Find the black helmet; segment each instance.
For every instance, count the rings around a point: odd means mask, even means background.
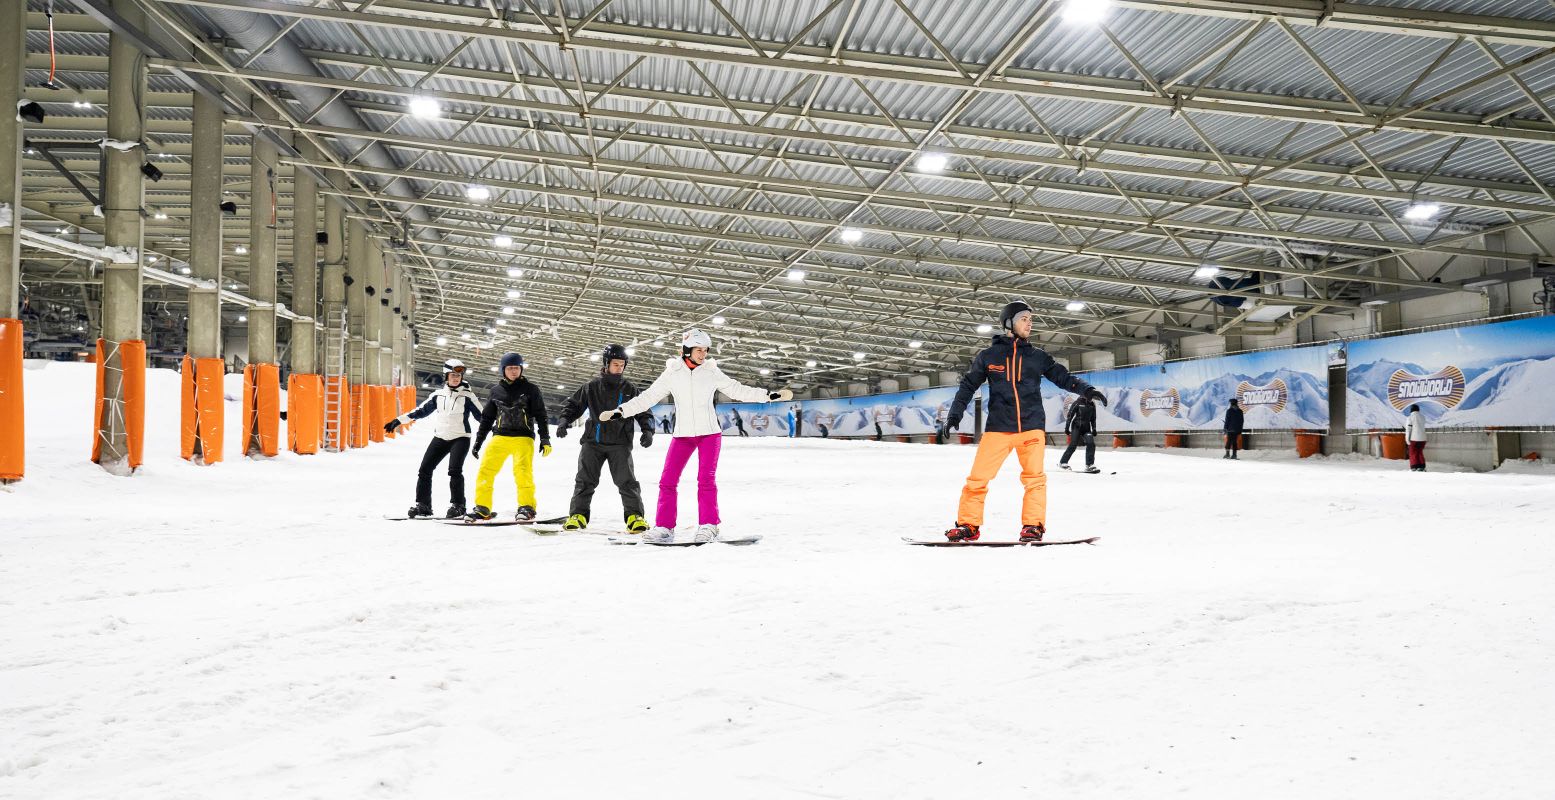
[[[1032,313],[1032,308],[1028,303],[1022,300],[1016,300],[1004,306],[1000,313],[999,318],[1000,328],[1007,330],[1012,330],[1013,321],[1017,315],[1023,312]]]
[[[601,371],[603,372],[608,370],[609,363],[613,360],[621,360],[629,362],[629,356],[624,345],[612,343],[606,345],[603,349],[601,356]]]

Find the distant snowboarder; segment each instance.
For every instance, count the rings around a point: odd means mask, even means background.
[[[1244,428],[1244,413],[1239,404],[1238,398],[1231,398],[1223,422],[1223,432],[1225,440],[1225,453],[1222,458],[1237,460]]]
[[[1060,467],[1066,470],[1070,469],[1068,462],[1078,447],[1083,444],[1085,448],[1085,472],[1095,474],[1101,471],[1094,465],[1095,453],[1096,411],[1094,403],[1089,397],[1081,396],[1072,404],[1066,416],[1065,431],[1068,436],[1068,444],[1059,462]]]
[[[1418,404],[1413,404],[1409,409],[1409,413],[1405,425],[1405,438],[1408,450],[1409,463],[1411,471],[1420,472],[1426,471],[1425,450],[1428,438],[1425,418]]]

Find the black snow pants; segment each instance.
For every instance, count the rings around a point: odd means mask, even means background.
[[[451,504],[458,506],[465,505],[463,465],[470,446],[470,437],[461,437],[450,440],[434,436],[428,445],[419,469],[416,490],[416,503],[431,506],[431,494],[432,474],[445,456],[449,458],[448,472],[449,476]]]
[[[608,461],[612,478],[621,496],[624,518],[645,513],[639,482],[635,478],[630,443],[607,445],[584,440],[580,450],[574,492],[570,505],[569,514],[580,514],[590,519],[591,500],[600,480],[602,467]]]
[[[1066,449],[1060,459],[1060,464],[1067,464],[1079,445],[1083,443],[1085,447],[1085,463],[1088,467],[1094,465],[1095,447],[1095,439],[1093,434],[1087,433],[1080,435],[1071,435]]]

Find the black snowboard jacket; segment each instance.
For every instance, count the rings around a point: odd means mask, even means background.
[[[653,420],[648,411],[631,418],[617,418],[607,422],[600,422],[597,417],[600,412],[616,409],[639,394],[635,386],[623,376],[601,375],[583,385],[564,402],[558,426],[565,427],[583,416],[586,408],[589,420],[583,431],[584,440],[606,445],[632,444],[634,423],[644,433],[653,433]]]
[[[1039,384],[1043,377],[1062,389],[1083,395],[1093,387],[1074,376],[1042,349],[1032,346],[1029,341],[1000,334],[993,337],[992,345],[977,354],[962,379],[948,416],[949,425],[954,428],[960,421],[975,392],[985,380],[989,385],[989,407],[986,413],[985,431],[1011,433],[1045,429],[1045,417]]]
[[[503,377],[490,391],[488,400],[483,409],[480,426],[475,442],[475,449],[479,449],[490,432],[502,436],[537,438],[542,445],[550,443],[549,429],[542,394],[538,387],[521,376],[512,382]]]

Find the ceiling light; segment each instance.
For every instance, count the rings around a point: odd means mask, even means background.
[[[805,364],[807,368],[814,368],[819,364],[814,360],[808,360]]]
[[[443,336],[438,336],[435,341],[438,346],[445,346],[449,343],[447,337]]]
[[[507,320],[503,319],[496,320],[496,325],[501,326],[505,326],[508,324]]]
[[[496,329],[493,327],[489,327],[484,330],[489,335],[493,335],[496,333]]]
[[[159,257],[155,254],[150,254],[147,258],[148,263],[154,264],[158,261]]]
[[[747,305],[754,307],[758,307],[762,305],[762,300],[753,298],[747,301]]]
[[[655,340],[653,344],[656,347],[663,347],[664,345],[662,341],[660,340]]]
[[[599,353],[594,353],[589,356],[590,361],[596,362],[600,361],[601,357]]]
[[[493,238],[493,246],[500,248],[507,248],[512,246],[513,240],[511,236],[507,235],[498,235]]]
[[[908,343],[908,346],[913,349],[920,349],[923,345],[923,341],[913,340]]]
[[[1417,201],[1410,205],[1404,213],[1405,219],[1416,222],[1423,222],[1434,218],[1441,210],[1441,204],[1427,201]]]
[[[153,214],[153,218],[157,220],[167,220],[169,215],[164,211],[158,210]]]
[[[1078,312],[1084,310],[1087,304],[1083,301],[1077,300],[1071,300],[1065,305],[1066,310],[1072,312]]]
[[[636,349],[633,347],[629,347],[625,350],[627,357],[634,357],[636,354]]]
[[[718,326],[723,326],[726,322],[726,318],[721,316],[716,316],[711,319],[713,325]]]
[[[977,333],[984,334],[991,333],[993,329],[991,325],[986,323],[978,326],[976,329]]]
[[[507,272],[508,277],[515,278],[523,277],[523,270],[518,268],[509,268]]]
[[[92,103],[82,98],[78,98],[72,101],[72,107],[78,109],[88,109],[92,108]]]
[[[470,334],[466,333],[462,334],[461,335],[461,339],[464,340],[468,340],[471,338]]]
[[[944,171],[948,165],[948,159],[945,155],[936,153],[920,155],[916,165],[918,171],[928,173],[939,173]]]
[[[518,298],[522,295],[521,291],[514,289],[510,289],[506,291],[506,296],[509,298]]]
[[[557,366],[561,366],[565,363],[563,358],[556,358],[553,363]]]
[[[427,119],[435,119],[442,116],[442,105],[434,98],[417,96],[410,99],[408,105],[410,113],[415,117]]]
[[[246,315],[239,315],[237,319],[238,322],[246,322],[248,318]]]
[[[498,371],[498,366],[494,365],[489,368],[491,372],[495,373],[496,372]]]
[[[466,188],[465,193],[467,199],[475,201],[485,201],[490,199],[492,195],[490,188],[482,185],[472,185]]]
[[[1207,279],[1215,277],[1221,272],[1220,267],[1206,263],[1195,270],[1194,277],[1198,279]]]
[[[559,384],[555,386],[557,390],[564,390],[564,385]]]
[[[771,370],[767,368],[762,368],[759,370],[759,374],[765,376],[770,374]]]
[[[191,268],[186,266],[180,269],[180,273],[184,275],[190,275],[192,272]]]
[[[1096,24],[1101,22],[1112,5],[1111,0],[1066,0],[1062,13],[1066,22],[1080,24]]]
[[[805,271],[797,269],[790,269],[787,274],[787,279],[792,282],[801,282],[805,280],[806,275]]]
[[[862,240],[863,236],[863,231],[857,228],[848,227],[840,230],[839,238],[843,243],[853,244]]]
[[[245,245],[236,245],[234,248],[234,253],[237,255],[245,255],[249,252]]]
[[[861,361],[866,358],[866,354],[862,352],[856,352],[852,355],[855,361]]]
[[[507,315],[513,315],[517,310],[513,307],[504,307],[501,311],[502,314]]]

